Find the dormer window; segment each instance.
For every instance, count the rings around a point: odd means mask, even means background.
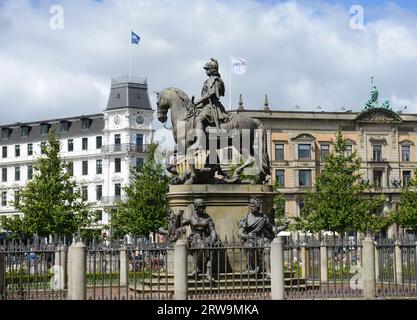
[[[83,118],[81,119],[82,125],[82,130],[88,130],[90,128],[92,120],[88,118]]]
[[[60,132],[66,133],[64,132],[69,132],[69,129],[71,125],[71,122],[67,121],[61,121],[60,126]]]
[[[24,137],[28,136],[30,132],[30,129],[32,129],[28,126],[22,126],[21,129],[21,136]]]
[[[49,131],[50,128],[50,124],[44,123],[40,125],[41,127],[41,135],[47,135]]]
[[[12,129],[8,128],[2,128],[2,139],[8,139],[10,136],[12,132]]]

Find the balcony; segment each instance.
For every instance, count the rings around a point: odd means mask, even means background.
[[[121,153],[128,152],[143,153],[147,153],[149,145],[147,144],[141,144],[143,145],[135,144],[116,144],[112,145],[106,145],[102,146],[102,152],[105,153]]]
[[[100,201],[97,201],[97,203],[100,203],[105,206],[110,206],[114,205],[118,202],[125,200],[126,197],[124,196],[103,196]]]
[[[387,158],[378,157],[374,157],[368,162],[373,163],[384,163],[389,162]]]

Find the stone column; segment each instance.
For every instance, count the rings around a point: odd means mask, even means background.
[[[327,283],[328,281],[328,258],[326,242],[322,241],[324,242],[321,242],[320,251],[320,266],[321,282]]]
[[[399,240],[398,239],[395,243],[395,260],[396,274],[395,278],[396,284],[402,284],[402,272],[403,274],[402,265],[402,261],[400,244],[401,244]]]
[[[379,278],[379,252],[375,246],[375,276],[377,282]]]
[[[367,299],[374,299],[376,294],[375,271],[375,246],[373,237],[368,236],[363,240],[362,261],[363,270],[364,298]]]
[[[57,251],[55,253],[54,272],[54,276],[56,280],[55,285],[55,289],[61,290],[65,289],[66,285],[67,263],[67,251],[68,249],[66,245],[62,245],[57,247]]]
[[[363,251],[362,247],[358,246],[357,249],[357,264],[359,267],[363,267],[362,260],[362,255]]]
[[[284,300],[285,287],[284,270],[284,255],[282,237],[277,237],[279,238],[275,238],[271,244],[271,294],[272,300]]]
[[[174,262],[175,260],[174,269],[174,300],[188,300],[188,275],[187,242],[184,240],[178,240],[174,247]]]
[[[86,300],[86,246],[81,242],[77,242],[72,244],[69,249],[70,261],[71,262],[69,275],[68,286],[68,298],[71,300]]]
[[[308,273],[307,270],[308,266],[307,255],[307,251],[304,243],[301,248],[300,256],[301,260],[301,264],[302,272],[301,277],[303,278],[307,278]]]
[[[122,250],[120,253],[120,286],[127,286],[128,284],[128,280],[129,268],[127,251],[125,246],[123,246]]]

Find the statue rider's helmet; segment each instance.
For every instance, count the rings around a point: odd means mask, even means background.
[[[212,58],[211,58],[211,60],[205,64],[203,68],[206,70],[215,70],[217,74],[218,72],[219,67],[218,65],[218,61],[216,59]]]

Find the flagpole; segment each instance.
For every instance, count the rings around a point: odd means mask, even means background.
[[[229,110],[232,110],[232,71],[231,56],[229,56]]]
[[[129,81],[131,81],[132,67],[132,32],[131,30],[130,43],[130,55],[129,70]]]

